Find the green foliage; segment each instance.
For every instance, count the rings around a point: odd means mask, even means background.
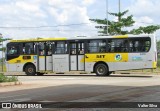
[[[18,78],[14,76],[8,77],[3,74],[0,74],[0,83],[5,82],[14,82],[18,81]]]
[[[138,34],[145,33],[149,34],[153,33],[157,30],[160,29],[160,25],[149,25],[151,26],[141,27],[137,28],[139,29],[134,29],[129,32],[132,34]]]
[[[158,54],[157,58],[158,58],[157,62],[157,66],[160,67],[160,40],[158,41],[157,42],[157,48]]]
[[[160,54],[158,55],[157,66],[160,67]]]
[[[158,41],[157,42],[157,50],[160,51],[160,40]]]
[[[10,38],[0,38],[0,42],[3,42],[9,40],[13,40]]]
[[[6,47],[2,47],[4,48],[0,48],[0,52],[1,51],[5,52],[6,51]]]
[[[2,63],[2,61],[6,61],[5,60],[4,56],[3,58],[0,58],[0,63]],[[0,66],[1,66],[1,65],[0,64]]]
[[[124,28],[125,28],[133,26],[135,22],[133,19],[133,15],[130,15],[126,17],[122,17],[125,16],[128,12],[128,10],[125,10],[127,11],[116,13],[109,13],[109,14],[118,18],[118,22],[108,20],[108,34],[111,35],[119,35],[123,34],[121,35],[128,34],[140,34],[145,33],[149,34],[153,33],[157,30],[160,29],[160,25],[152,25],[144,27],[140,27],[136,29],[130,30],[132,31],[124,30]],[[107,24],[107,20],[105,18],[104,20],[100,19],[89,19],[92,21],[98,23],[96,24],[101,24],[105,25]],[[107,34],[107,27],[95,27],[98,28],[102,31],[98,31],[100,32],[98,33]]]
[[[10,38],[0,38],[1,45],[0,43],[1,46],[3,42],[9,40],[13,40]],[[6,51],[6,47],[1,47],[0,50],[1,51],[5,52]]]

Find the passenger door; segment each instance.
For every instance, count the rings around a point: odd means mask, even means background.
[[[52,58],[53,56],[52,62],[53,60],[53,72],[62,73],[69,71],[69,59],[68,46],[68,42],[66,41],[56,41],[54,45],[53,55]]]
[[[53,66],[52,61],[52,42],[39,42],[38,45],[38,66],[37,64],[38,71],[52,71]]]
[[[84,42],[70,42],[70,70],[73,71],[84,71],[84,63],[85,65],[84,60]]]

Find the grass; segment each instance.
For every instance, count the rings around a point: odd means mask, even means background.
[[[8,77],[1,73],[0,76],[0,83],[5,82],[14,82],[18,81],[18,78],[15,76]]]
[[[147,72],[146,73],[150,72],[154,73],[155,72],[160,72],[160,67],[155,68],[157,69],[145,69],[133,70],[128,70],[131,72],[145,72],[143,73]]]
[[[6,65],[4,63],[3,67],[3,71],[2,70],[2,64],[0,64],[0,72],[5,72],[6,72]]]

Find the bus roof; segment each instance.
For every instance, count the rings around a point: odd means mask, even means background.
[[[24,39],[10,40],[10,42],[36,42],[40,41],[38,42],[43,41],[54,41],[69,40],[74,40],[78,39],[76,40],[89,39],[96,39],[111,38],[122,38],[137,37],[152,37],[155,35],[151,34],[145,34],[141,35],[122,35],[108,36],[100,36],[86,37],[84,36],[80,37],[82,36],[70,38],[64,37],[57,37],[43,38],[36,38],[28,39]]]

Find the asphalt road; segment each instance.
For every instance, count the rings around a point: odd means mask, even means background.
[[[108,77],[98,77],[94,75],[84,75],[80,74],[82,75],[60,75],[38,76],[20,76],[18,77],[19,79],[23,84],[19,86],[9,86],[0,88],[0,102],[160,102],[160,76],[158,75],[146,75],[142,74],[134,75],[122,75],[118,74],[112,75]],[[87,110],[82,108],[83,109],[79,109],[80,111]],[[68,109],[60,109],[63,110],[70,110]],[[118,109],[123,111],[125,110],[123,109]],[[75,109],[76,108],[71,109],[74,111]],[[45,110],[50,110],[48,109],[42,109]],[[56,111],[58,109],[53,109]],[[131,109],[127,109],[127,110],[133,110]],[[94,110],[93,107],[92,110]],[[26,110],[28,109],[23,109]],[[91,109],[86,109],[89,110]],[[107,109],[102,109],[105,110]],[[112,110],[114,109],[109,109]],[[156,108],[155,111],[157,110]]]

